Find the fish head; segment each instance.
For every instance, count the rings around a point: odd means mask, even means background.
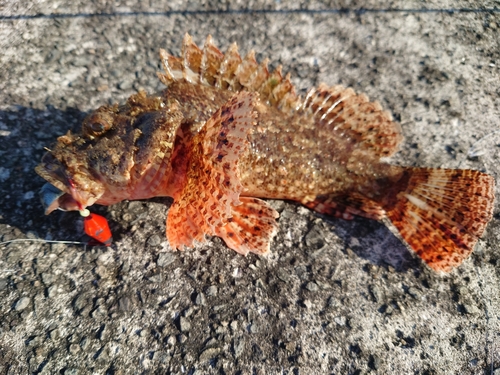
[[[65,135],[58,137],[56,143],[42,158],[41,162],[34,170],[49,183],[63,193],[47,207],[47,214],[57,208],[65,210],[81,210],[95,203],[106,191],[112,182],[107,173],[103,173],[103,163],[107,162],[109,168],[116,167],[117,163],[109,166],[109,162],[116,159],[116,157],[126,159],[128,150],[118,150],[116,127],[125,125],[120,123],[118,107],[103,106],[86,117],[82,125],[82,130],[80,134],[74,134],[69,131]]]
[[[130,192],[151,167],[159,153],[167,158],[172,154],[173,140],[182,118],[176,102],[166,106],[161,96],[147,97],[145,93],[139,92],[128,99],[125,105],[102,106],[88,115],[83,121],[80,133],[74,134],[70,132],[58,138],[56,143],[43,157],[41,162],[34,170],[49,183],[63,193],[52,202],[47,202],[47,214],[57,208],[65,210],[81,210],[96,203],[107,205],[126,199],[137,199],[130,196]]]

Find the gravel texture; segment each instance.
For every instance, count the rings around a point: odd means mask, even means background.
[[[104,103],[122,102],[140,87],[152,93],[162,87],[155,74],[159,69],[158,48],[178,53],[184,33],[189,32],[200,45],[209,33],[223,50],[235,40],[243,53],[255,48],[259,60],[270,56],[273,65],[282,64],[300,91],[320,83],[349,85],[381,102],[402,125],[406,140],[391,162],[404,165],[481,169],[498,177],[500,98],[500,12],[436,12],[414,11],[310,12],[322,9],[394,8],[421,9],[423,3],[415,1],[377,3],[353,1],[327,2],[250,1],[248,7],[268,12],[214,12],[247,7],[244,1],[188,2],[76,1],[66,5],[56,0],[0,2],[0,15],[40,15],[36,17],[0,18],[0,240],[32,239],[0,245],[0,374],[368,374],[500,374],[500,225],[496,215],[472,256],[449,275],[437,275],[416,258],[383,223],[360,219],[345,221],[319,216],[298,205],[276,201],[271,203],[280,213],[280,229],[268,258],[242,257],[227,249],[218,237],[187,252],[171,252],[163,233],[170,199],[129,202],[93,209],[109,219],[115,240],[111,248],[40,242],[36,239],[86,241],[78,214],[57,212],[45,218],[36,193],[44,182],[32,170],[57,135],[78,127],[86,112]],[[500,6],[498,1],[429,2],[426,7],[483,9]],[[300,12],[278,11],[286,9],[304,9]]]

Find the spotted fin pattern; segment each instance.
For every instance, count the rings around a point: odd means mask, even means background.
[[[218,228],[216,234],[223,239],[228,247],[243,255],[247,255],[250,252],[263,255],[269,252],[271,240],[277,232],[278,225],[275,219],[280,215],[264,201],[257,198],[245,197],[240,197],[241,204],[236,206],[232,206],[232,216],[228,220],[227,224],[222,227]]]
[[[368,97],[364,94],[356,94],[353,89],[340,86],[330,87],[322,84],[316,89],[311,89],[306,96],[301,106],[302,110],[309,111],[316,119],[316,123],[320,123],[332,132],[338,133],[339,137],[349,139],[352,143],[354,159],[361,153],[370,153],[378,157],[388,157],[395,153],[399,144],[402,140],[401,129],[398,123],[392,121],[392,117],[388,111],[384,111],[378,102],[370,102]]]
[[[194,138],[187,175],[187,180],[179,197],[170,208],[167,219],[167,237],[172,247],[180,249],[184,246],[193,246],[193,241],[203,242],[205,234],[212,235],[216,234],[217,229],[227,224],[228,220],[231,216],[231,207],[240,204],[239,195],[243,188],[239,179],[238,161],[241,154],[248,146],[247,135],[255,124],[255,114],[253,110],[257,98],[257,94],[242,92],[235,95],[210,118],[202,129]]]
[[[450,170],[423,168],[406,168],[406,177],[402,178],[400,184],[404,182],[406,186],[395,196],[395,200],[388,202],[386,209],[388,217],[399,231],[401,235],[414,251],[434,270],[449,272],[452,268],[457,266],[470,255],[478,239],[483,233],[487,224],[491,220],[494,203],[494,178],[475,170]]]

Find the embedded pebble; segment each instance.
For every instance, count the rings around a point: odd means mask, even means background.
[[[198,305],[206,305],[206,299],[203,293],[197,293],[197,294],[195,298],[195,303]]]
[[[53,274],[45,272],[46,273],[42,273],[42,280],[45,285],[49,286],[53,283],[56,278],[57,277]]]
[[[163,351],[156,351],[153,356],[152,360],[160,363],[167,364],[170,362],[171,356],[167,353]]]
[[[219,343],[218,342],[215,338],[211,338],[205,345],[205,348],[207,348],[215,346]]]
[[[189,321],[189,320],[184,317],[181,316],[179,322],[180,330],[183,332],[187,332],[191,329],[191,325]]]
[[[370,285],[369,288],[369,290],[375,302],[381,302],[383,299],[383,293],[379,286],[375,285]]]
[[[321,229],[318,228],[318,226],[315,226],[306,234],[305,239],[306,244],[311,250],[317,250],[325,246],[325,242],[324,238],[325,236]],[[314,255],[317,256],[317,254]]]
[[[245,348],[245,342],[244,338],[240,337],[239,338],[235,338],[233,344],[233,349],[234,355],[236,358],[240,357],[243,352]]]
[[[217,295],[218,290],[216,286],[212,285],[213,286],[209,286],[206,290],[206,295],[209,296],[213,296]]]
[[[252,322],[249,327],[249,332],[254,334],[259,332],[259,328],[257,324],[254,322]]]
[[[147,241],[148,245],[153,246],[159,246],[162,240],[162,238],[157,234],[155,234],[150,237],[149,237]]]
[[[149,277],[148,278],[149,281],[155,283],[161,283],[163,279],[163,277],[161,273],[157,273],[159,274],[155,274]]]
[[[218,348],[209,348],[207,349],[206,349],[200,354],[199,359],[202,363],[203,362],[207,361],[215,357],[219,354],[221,350]]]
[[[108,325],[102,325],[98,333],[98,336],[99,340],[104,341],[106,341],[110,333],[110,331]]]
[[[60,337],[60,333],[59,329],[55,328],[57,329],[55,329],[51,331],[50,330],[49,337],[53,340],[55,340],[59,338]]]
[[[81,349],[80,345],[74,343],[70,345],[68,349],[71,354],[77,354],[80,350]]]
[[[52,298],[53,298],[58,295],[58,290],[57,286],[53,285],[47,288],[47,297]]]
[[[315,292],[319,290],[318,285],[314,282],[308,282],[306,285],[306,289],[312,292]]]
[[[278,278],[284,282],[288,282],[290,279],[290,275],[289,271],[283,270],[285,269],[279,268],[277,274]]]
[[[414,287],[409,287],[407,291],[412,297],[418,299],[419,297],[420,299],[422,294]]]
[[[29,200],[34,198],[35,194],[33,191],[29,191],[27,192],[23,195],[23,199],[25,200]]]
[[[118,309],[124,312],[131,311],[132,307],[132,302],[129,297],[125,296],[121,298],[120,298],[118,302]]]
[[[132,88],[133,82],[134,81],[130,80],[124,79],[126,80],[122,80],[118,85],[118,88],[121,90],[128,90]]]
[[[344,316],[338,316],[334,318],[334,322],[340,326],[345,326],[347,321],[346,317]]]
[[[311,309],[313,305],[313,304],[309,299],[308,301],[307,299],[303,301],[303,304],[306,308]]]
[[[174,253],[172,252],[163,252],[158,255],[157,265],[160,267],[165,267],[169,265],[175,261],[176,259],[176,257]]]
[[[15,307],[14,307],[16,311],[21,311],[28,307],[31,301],[29,297],[22,297],[16,302]]]
[[[82,349],[82,350],[86,350],[89,347],[90,341],[86,336],[82,338],[79,344]]]
[[[481,311],[475,304],[467,302],[464,302],[463,304],[463,308],[464,308],[466,313],[468,314],[477,315],[481,314]]]
[[[300,265],[296,267],[295,268],[295,272],[300,279],[303,280],[307,279],[308,275],[307,268],[305,265]]]

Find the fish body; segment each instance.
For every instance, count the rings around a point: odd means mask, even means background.
[[[58,138],[56,145],[45,155],[36,171],[52,185],[64,192],[50,207],[80,210],[95,203],[109,205],[127,199],[143,199],[159,196],[171,196],[174,200],[167,217],[167,238],[173,248],[180,249],[204,241],[207,234],[221,236],[229,247],[242,254],[250,252],[265,254],[276,231],[278,214],[262,198],[286,199],[297,201],[320,213],[350,219],[356,215],[374,219],[389,218],[412,249],[434,270],[447,271],[461,263],[471,252],[492,216],[494,197],[494,179],[488,175],[474,170],[450,170],[393,166],[380,159],[393,155],[402,139],[400,127],[381,106],[349,88],[320,86],[309,91],[305,98],[297,97],[289,76],[283,77],[280,68],[270,74],[266,60],[259,65],[251,51],[244,59],[240,57],[234,43],[224,55],[215,46],[209,36],[202,50],[186,34],[181,57],[174,57],[161,50],[160,55],[165,71],[158,76],[167,87],[164,91],[148,96],[143,91],[131,96],[124,105],[102,106],[84,120],[81,134],[67,134]]]

